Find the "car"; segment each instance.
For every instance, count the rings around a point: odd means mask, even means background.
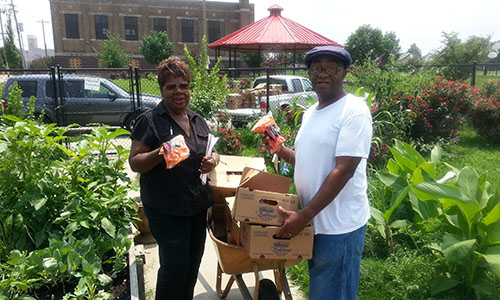
[[[35,115],[41,115],[43,110],[43,121],[47,123],[57,123],[61,125],[78,124],[82,126],[94,123],[98,123],[113,126],[120,126],[130,130],[133,126],[136,117],[143,111],[153,108],[162,101],[162,97],[151,95],[141,95],[140,99],[141,107],[138,107],[137,100],[133,101],[133,96],[114,83],[104,78],[82,75],[63,75],[62,84],[58,82],[54,83],[50,75],[21,75],[8,78],[4,86],[2,98],[8,104],[9,88],[17,82],[18,87],[22,90],[22,97],[26,106],[31,96],[35,96]],[[57,108],[61,108],[62,114],[56,114]],[[54,105],[61,101],[60,94],[63,95],[61,105]],[[54,94],[54,85],[57,90]]]

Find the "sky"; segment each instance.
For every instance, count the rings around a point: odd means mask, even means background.
[[[267,17],[269,13],[268,8],[275,3],[283,8],[282,16],[292,20],[324,36],[341,44],[345,44],[349,36],[361,26],[366,25],[379,29],[384,33],[389,32],[394,32],[399,40],[402,52],[407,51],[414,42],[424,55],[430,52],[438,51],[442,44],[443,39],[442,32],[450,33],[455,32],[459,34],[459,38],[465,41],[471,36],[490,37],[492,41],[500,41],[500,0],[476,0],[472,2],[468,1],[444,0],[422,0],[416,1],[394,0],[351,0],[347,1],[325,0],[250,0],[254,5],[255,21]],[[16,5],[18,22],[23,23],[24,29],[22,35],[24,39],[24,47],[27,48],[27,35],[38,35],[38,47],[43,48],[42,20],[49,23],[44,23],[47,47],[53,50],[53,39],[49,0],[0,0],[0,8],[4,9],[12,2]],[[236,2],[239,0],[218,0],[222,2]],[[4,23],[6,17],[2,15]]]

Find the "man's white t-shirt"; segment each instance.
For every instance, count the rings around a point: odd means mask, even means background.
[[[370,112],[366,103],[362,98],[349,94],[319,111],[317,107],[317,103],[310,107],[304,114],[301,126],[295,141],[295,158],[294,179],[299,198],[303,207],[308,204],[320,188],[326,178],[335,168],[335,158],[341,156],[358,157],[362,158],[353,176],[331,203],[316,215],[312,221],[316,234],[342,234],[351,232],[363,226],[368,221],[370,214],[367,191],[366,165],[370,149],[372,132],[372,121]]]

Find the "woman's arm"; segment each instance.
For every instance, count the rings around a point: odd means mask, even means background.
[[[131,151],[130,150],[129,162],[131,169],[135,172],[143,174],[148,172],[155,168],[158,164],[164,160],[163,156],[158,154],[161,148],[160,146],[156,149],[152,150],[147,146],[137,140],[132,140]]]

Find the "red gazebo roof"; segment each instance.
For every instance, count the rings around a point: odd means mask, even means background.
[[[240,51],[253,51],[261,49],[272,49],[306,51],[318,45],[326,45],[343,46],[291,20],[281,16],[281,12],[283,8],[277,5],[273,5],[269,9],[271,15],[253,23],[208,45],[208,47],[215,47],[221,49],[236,49]]]

